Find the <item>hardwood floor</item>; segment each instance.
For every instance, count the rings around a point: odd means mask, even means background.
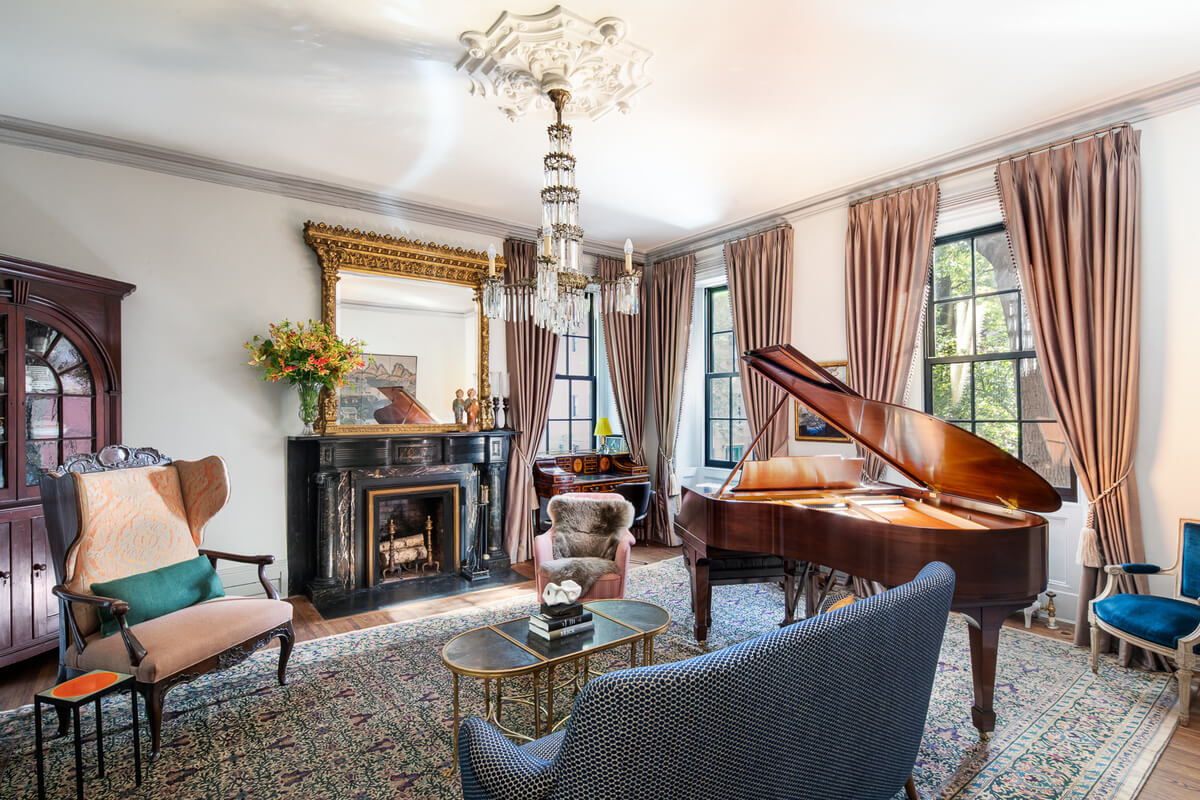
[[[369,628],[388,623],[414,619],[486,604],[527,594],[532,588],[532,562],[525,562],[512,567],[531,581],[469,594],[402,605],[394,608],[331,620],[324,620],[307,599],[301,596],[287,599],[295,606],[294,623],[298,642],[349,631]],[[1138,796],[1138,800],[1183,800],[1188,797],[1200,800],[1200,698],[1193,698],[1194,720],[1190,728],[1178,728]],[[33,693],[52,684],[56,674],[56,653],[52,652],[0,669],[0,710],[28,704]],[[650,564],[679,555],[678,548],[639,546],[634,548],[632,558]],[[1032,629],[1039,634],[1056,638],[1071,638],[1073,627],[1065,624],[1057,631],[1048,630],[1038,621]],[[1005,623],[1012,627],[1024,627],[1018,616]]]

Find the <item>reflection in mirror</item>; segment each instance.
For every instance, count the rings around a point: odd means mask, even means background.
[[[456,423],[464,421],[455,419],[456,390],[464,391],[463,404],[468,403],[467,389],[477,388],[479,322],[473,288],[413,279],[342,272],[337,285],[337,333],[344,338],[354,337],[366,343],[366,351],[374,361],[349,377],[347,385],[339,389],[337,399],[337,425]]]

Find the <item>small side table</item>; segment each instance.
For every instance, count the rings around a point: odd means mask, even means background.
[[[136,685],[133,675],[102,670],[95,670],[35,694],[34,698],[37,783],[39,800],[46,800],[45,787],[42,724],[42,704],[72,711],[75,755],[77,799],[83,800],[82,735],[80,721],[80,707],[88,703],[94,703],[96,724],[96,740],[99,776],[104,777],[103,732],[101,700],[106,695],[123,690],[129,690],[131,703],[136,785],[141,785],[141,774],[139,720]]]

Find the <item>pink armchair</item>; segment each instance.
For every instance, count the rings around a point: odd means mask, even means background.
[[[635,542],[635,536],[627,529],[622,532],[614,558],[617,565],[617,572],[603,575],[579,601],[584,602],[605,599],[619,599],[624,597],[630,551]],[[556,527],[552,524],[550,529],[545,533],[534,537],[534,564],[537,595],[540,601],[546,582],[539,569],[542,563],[553,559],[553,539]],[[621,495],[613,493],[580,493],[571,496],[575,499],[585,499],[625,500]]]

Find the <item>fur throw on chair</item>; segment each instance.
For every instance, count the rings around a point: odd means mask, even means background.
[[[538,570],[548,582],[559,583],[565,580],[573,580],[580,585],[585,595],[602,575],[619,572],[614,560],[621,535],[633,523],[634,507],[624,499],[576,497],[569,494],[553,497],[548,504],[548,512],[553,524],[553,560],[542,563]]]

